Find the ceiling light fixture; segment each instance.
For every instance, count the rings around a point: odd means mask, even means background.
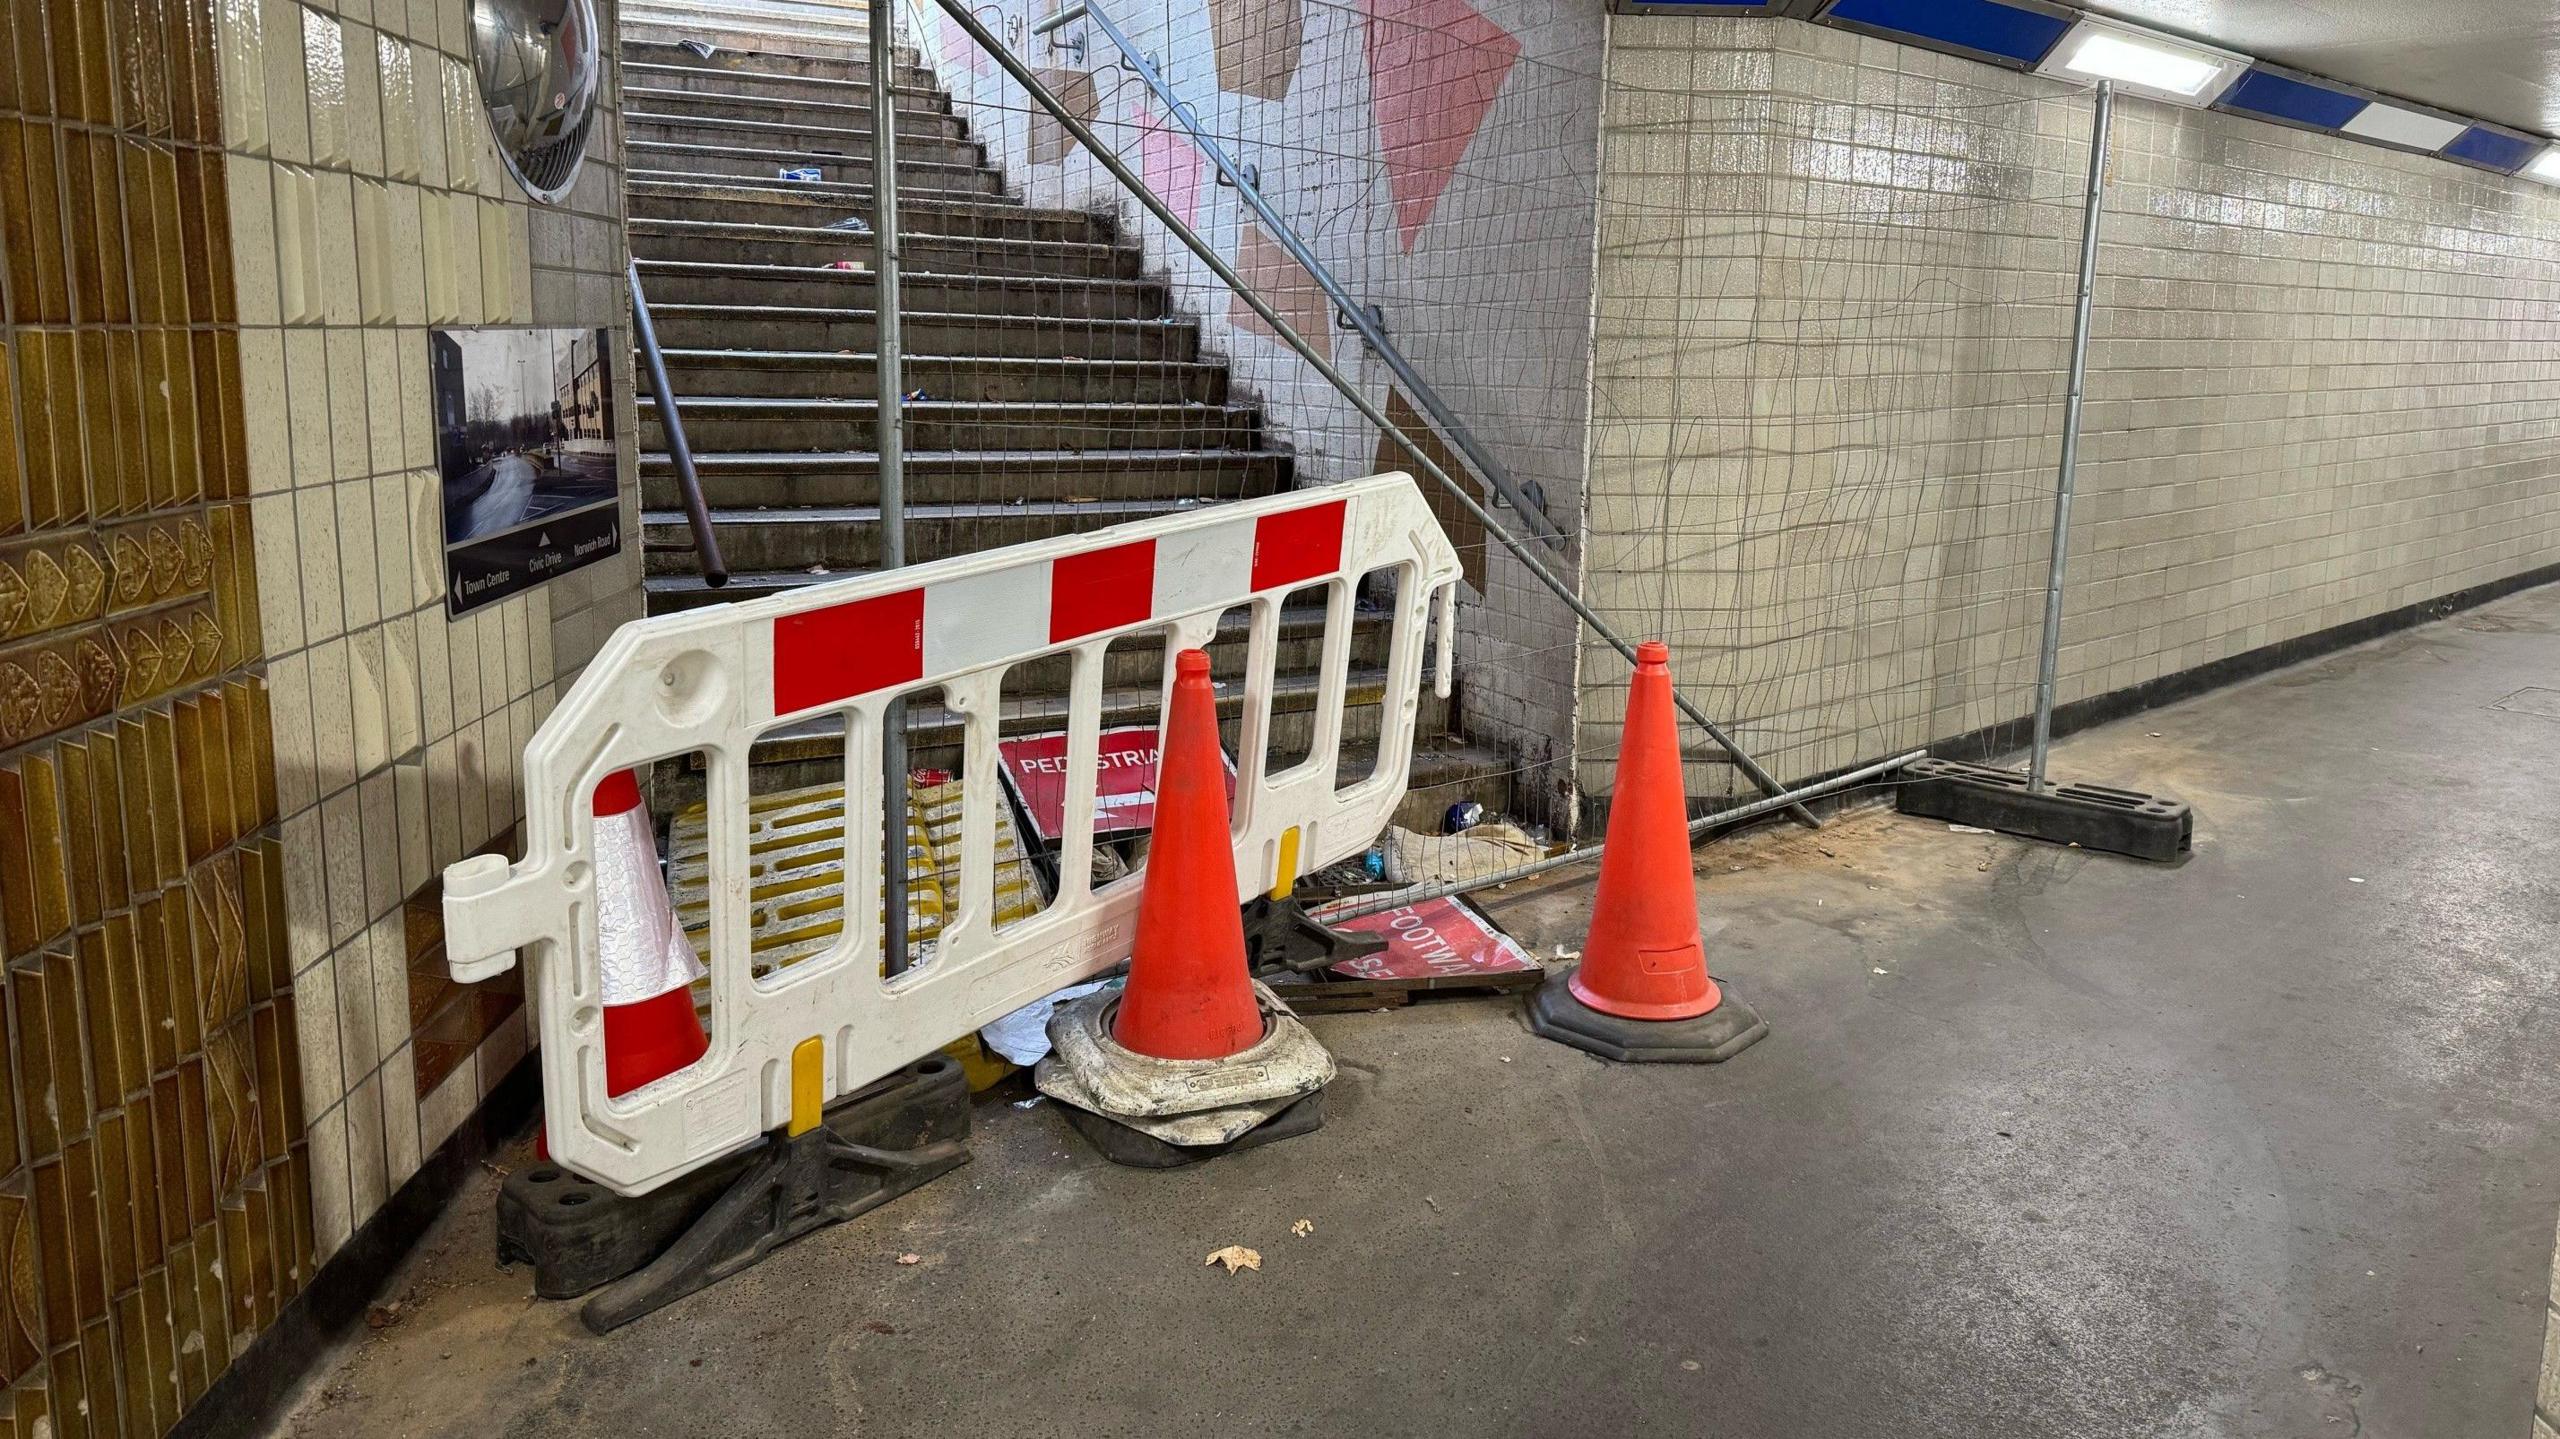
[[[2249,63],[2247,57],[2085,17],[2080,20],[2038,68],[2041,74],[2083,81],[2110,81],[2129,91],[2192,107],[2208,106]]]
[[[2547,184],[2560,185],[2560,144],[2547,149],[2523,171],[2527,176]]]

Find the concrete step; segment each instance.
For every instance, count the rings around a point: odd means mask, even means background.
[[[907,444],[928,451],[1035,450],[1089,451],[1250,448],[1260,440],[1259,412],[1246,406],[1173,404],[1075,404],[921,400],[903,405]],[[874,399],[678,395],[688,441],[697,452],[818,450],[831,452],[876,449],[878,405]],[[666,447],[654,399],[644,393],[637,401],[641,448],[654,451]]]
[[[785,181],[774,175],[728,175],[659,168],[635,168],[627,172],[628,181],[735,189],[749,196],[796,196],[814,203],[836,207],[840,213],[857,197],[867,204],[871,189],[868,183]],[[981,190],[949,190],[901,180],[897,189],[902,202],[959,202],[989,204],[1004,204],[1004,197]]]
[[[702,66],[642,62],[623,65],[626,85],[654,90],[675,90],[704,95],[730,96],[860,107],[867,114],[872,87],[867,77],[861,81]],[[900,110],[951,111],[950,100],[937,86],[909,85],[892,81],[892,93]]]
[[[616,17],[618,31],[640,30],[654,38],[661,35],[709,39],[724,34],[760,44],[788,44],[861,54],[867,52],[869,41],[867,18],[860,15],[811,15],[774,7],[740,7],[668,3],[664,0],[623,0]]]
[[[638,65],[791,78],[814,78],[853,82],[868,87],[872,72],[866,49],[855,55],[812,53],[792,47],[809,43],[792,36],[762,36],[757,44],[727,44],[711,36],[679,36],[669,39],[637,38],[627,32],[620,37],[620,53],[626,67]],[[912,48],[903,48],[903,56],[892,65],[892,88],[921,92],[938,92],[938,81]],[[699,56],[679,42],[685,39],[704,39],[715,47],[710,57]]]
[[[645,219],[633,219],[627,227],[634,252],[643,259],[703,262],[722,262],[818,268],[840,258],[870,264],[872,241],[866,234],[820,227]],[[1143,256],[1137,246],[925,234],[910,230],[903,236],[900,250],[908,270],[932,273],[1135,279],[1141,277]]]
[[[1089,500],[909,505],[906,512],[907,559],[911,564],[1189,511],[1197,502],[1160,500]],[[821,568],[830,571],[875,569],[880,563],[879,516],[875,507],[805,507],[764,511],[714,511],[712,518],[727,563],[742,572]],[[698,565],[690,533],[681,512],[654,511],[643,514],[644,572],[689,574]]]
[[[712,93],[634,85],[623,92],[627,111],[709,121],[731,119],[831,127],[858,131],[866,137],[863,148],[867,149],[870,117],[868,102],[840,104]],[[897,137],[964,139],[970,134],[965,121],[938,106],[930,107],[901,95],[896,116]]]
[[[822,182],[835,185],[871,185],[873,170],[868,153],[825,155],[816,152],[723,144],[684,144],[633,137],[625,149],[633,168],[663,173],[730,177],[793,184],[810,182],[782,180],[784,169],[817,168]],[[938,193],[991,195],[1001,192],[1000,178],[993,171],[973,162],[950,162],[901,156],[897,167],[902,195],[909,186]]]
[[[869,157],[871,141],[870,131],[690,116],[632,112],[625,115],[626,132],[632,145],[748,150],[760,154],[794,154],[808,157],[806,163],[832,166],[847,157]],[[930,172],[909,172],[910,164],[974,170],[985,168],[984,150],[976,141],[947,137],[900,135],[898,148],[902,174],[917,179]]]
[[[902,279],[902,305],[919,312],[948,315],[1031,316],[1062,320],[1138,320],[1160,318],[1167,310],[1166,286],[1154,280],[1066,279],[1020,276],[979,277],[928,272],[907,272]],[[662,305],[770,306],[780,304],[863,306],[875,303],[876,280],[868,271],[738,264],[644,260],[638,263],[644,289],[653,310]],[[919,347],[966,353],[970,348],[919,343]]]
[[[633,218],[816,227],[852,214],[873,221],[873,195],[866,186],[849,194],[816,192],[815,187],[776,187],[699,179],[634,181],[625,188]],[[1027,207],[1001,196],[923,199],[901,188],[901,222],[911,230],[944,236],[1019,239],[1075,243],[1110,243],[1118,231],[1109,216],[1064,210]]]
[[[1274,450],[1168,450],[1073,452],[912,452],[905,457],[904,484],[909,504],[964,504],[988,498],[1063,503],[1084,500],[1212,501],[1283,492],[1295,473],[1290,455]],[[869,451],[831,453],[736,452],[696,454],[696,471],[709,504],[719,511],[752,514],[803,505],[861,509],[878,503],[877,456]],[[671,464],[661,452],[645,451],[639,459],[644,508],[672,512],[682,505]],[[694,423],[686,410],[689,438]]]
[[[1197,323],[1184,319],[1093,320],[947,313],[910,310],[903,315],[904,342],[918,352],[991,358],[1092,359],[1151,362],[1188,362],[1199,356]],[[644,280],[662,345],[672,348],[707,349],[748,342],[761,348],[858,353],[876,348],[876,311],[865,308],[705,305],[661,301],[654,282]]]
[[[770,28],[766,25],[696,16],[633,20],[627,9],[617,23],[617,39],[626,58],[643,58],[634,54],[634,45],[672,48],[687,39],[709,42],[719,52],[775,53],[860,63],[868,60],[868,32],[820,32]],[[894,48],[895,64],[906,67],[922,68],[922,54],[911,45]]]
[[[909,354],[901,360],[902,387],[936,400],[1023,403],[1222,403],[1228,391],[1226,366],[1215,362],[1109,361]],[[859,397],[876,393],[876,356],[866,353],[700,349],[665,350],[664,357],[676,394],[816,398]]]

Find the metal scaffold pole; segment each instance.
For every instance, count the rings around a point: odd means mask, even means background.
[[[871,107],[877,411],[875,420],[880,568],[897,569],[905,563],[903,475],[904,432],[898,200],[896,191],[895,74],[895,0],[871,0],[868,42],[873,89]],[[883,833],[883,952],[886,972],[894,975],[908,968],[908,867],[905,706],[900,700],[885,708],[882,733]]]
[[[2112,84],[2102,82],[2096,88],[2084,206],[2084,220],[2064,422],[2061,441],[2035,705],[2029,780],[2030,790],[2041,793],[2048,788],[2047,766],[2056,691],[2070,515],[2074,493],[2103,206],[2104,173],[2107,162],[2113,100]]]

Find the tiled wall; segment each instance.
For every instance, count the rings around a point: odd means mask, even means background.
[[[1388,331],[1422,375],[1519,479],[1544,489],[1550,514],[1579,540],[1601,9],[1531,0],[1221,0],[1207,6],[1115,6],[1111,13],[1240,160],[1259,169],[1263,191],[1349,291],[1382,309]],[[1037,204],[1113,208],[1144,245],[1149,268],[1173,279],[1176,309],[1202,323],[1205,344],[1229,358],[1240,391],[1259,400],[1308,480],[1344,479],[1412,464],[1091,160],[932,5],[920,5],[916,35],[1013,188]],[[1386,366],[1336,320],[1333,304],[1153,101],[1097,27],[1069,25],[1060,38],[1086,37],[1082,59],[1018,28],[1058,8],[1052,0],[1003,0],[974,11],[1027,58],[1210,244],[1409,433],[1430,433]],[[1445,521],[1470,557],[1458,660],[1462,713],[1470,734],[1538,766],[1558,756],[1574,701],[1575,629],[1571,614],[1453,504]],[[1543,557],[1570,580],[1579,546]]]
[[[527,1016],[512,987],[454,988],[443,974],[434,879],[451,861],[503,839],[522,811],[515,767],[530,732],[613,626],[639,614],[634,427],[628,370],[615,374],[626,504],[622,555],[453,620],[447,614],[428,364],[428,326],[611,326],[628,356],[618,124],[607,112],[573,192],[556,207],[531,203],[496,157],[469,68],[466,0],[344,0],[328,9],[277,0],[225,0],[221,56],[252,516],[273,710],[286,943],[301,1014],[300,1074],[309,1118],[313,1246],[324,1259],[379,1207],[526,1052]]]
[[[1686,686],[1782,776],[1805,775],[2025,715],[2031,703],[2090,110],[2087,91],[1794,21],[1616,18],[1604,112],[1588,595],[1632,630],[1670,636]],[[2560,195],[2547,188],[2242,119],[2129,100],[2117,107],[2061,668],[2065,703],[2547,564],[2560,552]],[[1586,782],[1600,786],[1622,699],[1595,665],[1583,715]],[[1699,763],[1692,792],[1734,789],[1729,770]]]
[[[210,5],[17,0],[0,19],[0,689],[0,954],[5,954],[8,1051],[0,1081],[0,1244],[9,1278],[0,1314],[0,1428],[22,1435],[159,1433],[308,1280],[312,1254],[294,982],[286,956],[268,693],[257,672],[261,597],[252,557],[248,466]]]

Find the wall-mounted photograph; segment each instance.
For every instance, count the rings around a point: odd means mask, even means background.
[[[609,330],[545,329],[431,330],[429,338],[443,500],[449,613],[458,615],[605,558],[620,549],[617,454],[610,376]]]

